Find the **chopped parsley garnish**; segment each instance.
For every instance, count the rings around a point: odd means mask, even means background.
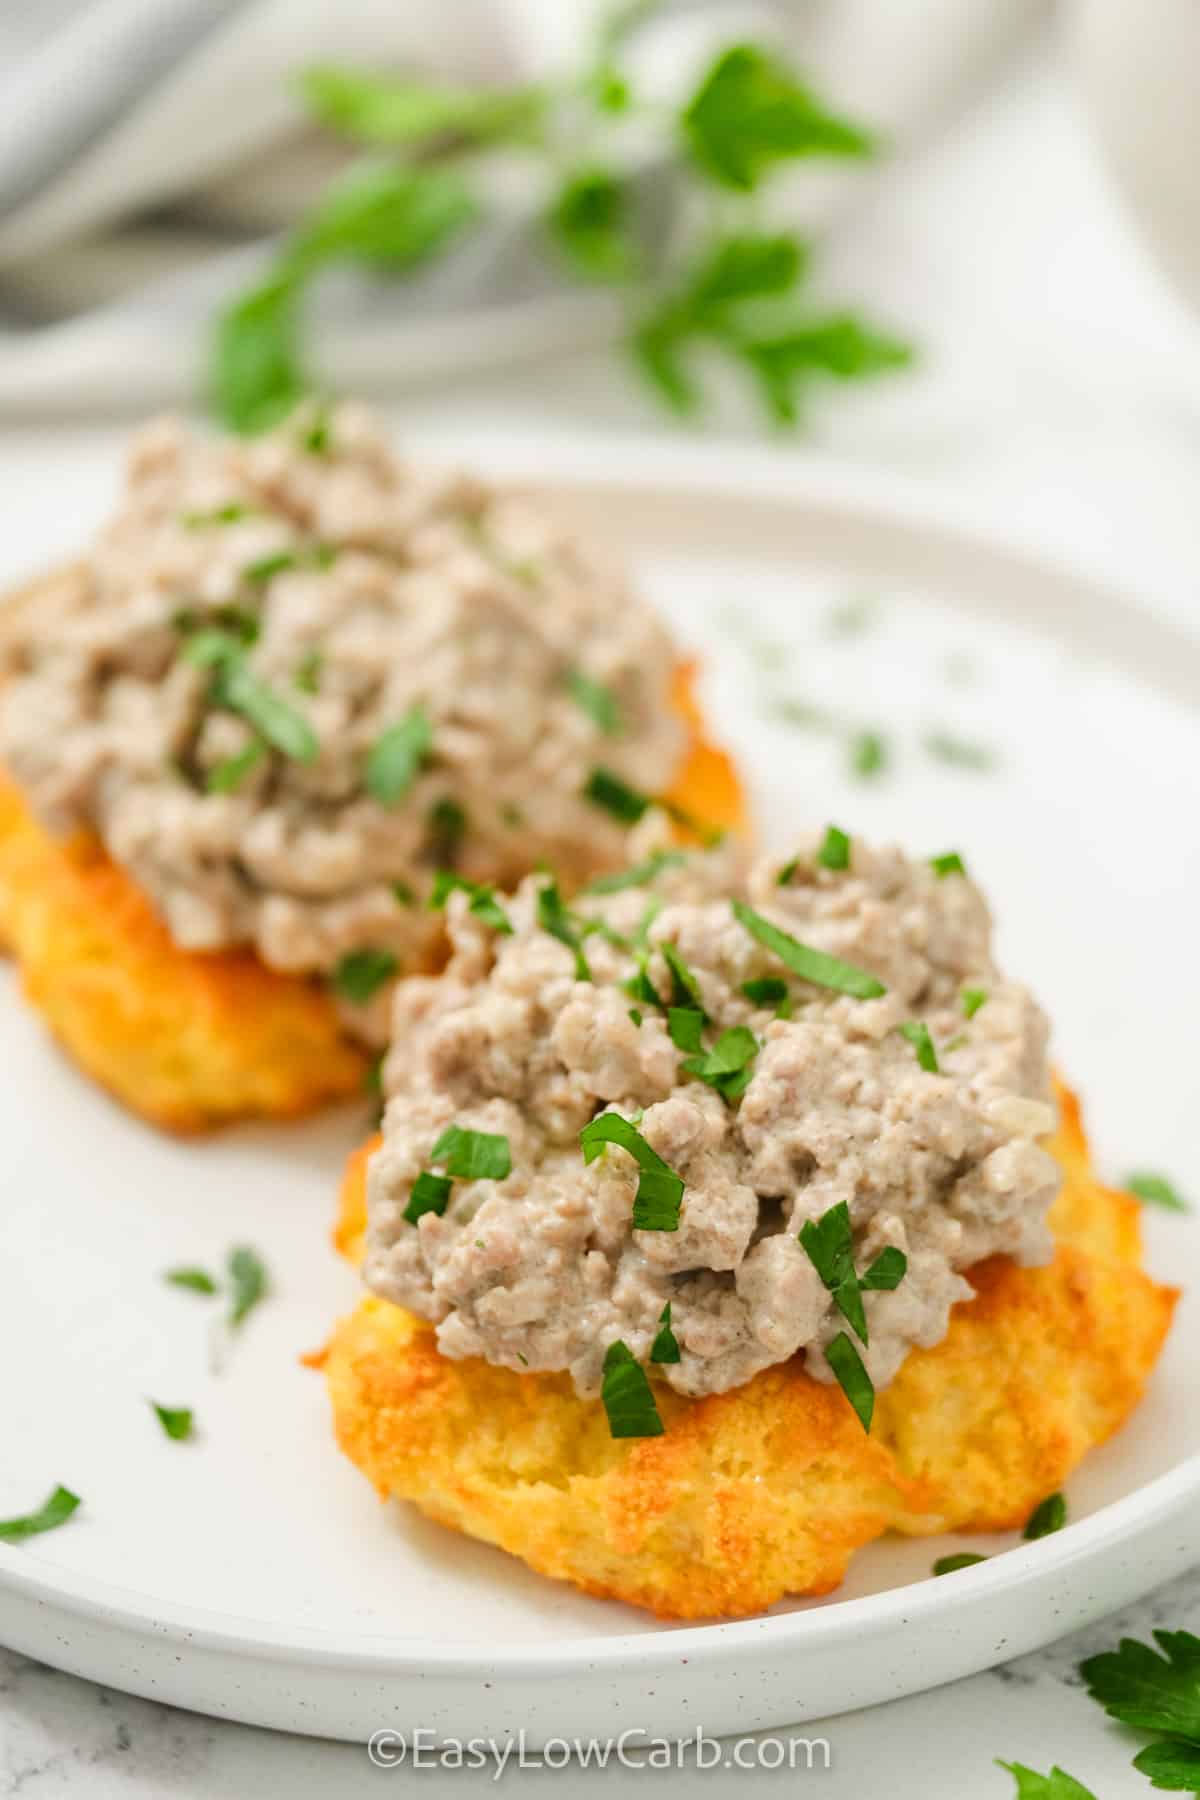
[[[190,607],[179,608],[172,615],[170,623],[175,630],[189,638],[183,652],[186,659],[202,667],[211,666],[229,652],[228,638],[233,637],[237,647],[244,647],[257,642],[261,631],[259,619],[255,614],[239,606],[224,604],[201,613]]]
[[[230,1253],[227,1265],[231,1296],[229,1324],[233,1329],[239,1327],[253,1309],[266,1297],[268,1290],[268,1279],[265,1265],[256,1251],[249,1247],[239,1246]]]
[[[169,1284],[205,1296],[214,1296],[218,1290],[217,1283],[207,1271],[197,1267],[179,1267],[165,1272],[163,1279]]]
[[[965,877],[967,873],[964,861],[960,853],[952,851],[933,856],[929,860],[930,866],[939,879],[955,874]]]
[[[817,862],[822,866],[832,871],[840,871],[848,869],[850,864],[850,838],[844,831],[831,824],[827,829],[824,839],[817,855]]]
[[[384,1066],[387,1052],[381,1051],[373,1057],[368,1065],[363,1078],[363,1093],[370,1104],[369,1112],[373,1128],[378,1129],[381,1124],[386,1104],[383,1083]]]
[[[431,909],[443,909],[450,893],[457,890],[469,895],[469,911],[498,932],[511,935],[513,931],[512,924],[496,897],[494,888],[489,885],[475,883],[451,871],[443,870],[436,874],[430,902]]]
[[[251,669],[245,659],[243,642],[230,630],[208,628],[196,632],[187,640],[182,654],[196,666],[213,670],[209,696],[211,703],[238,714],[247,720],[266,743],[289,758],[304,763],[313,762],[319,753],[319,743],[310,723],[271,690]]]
[[[648,884],[665,868],[680,865],[688,861],[685,851],[657,851],[640,863],[625,870],[599,877],[588,883],[585,892],[600,895],[609,894]]]
[[[368,793],[381,805],[389,808],[396,805],[409,792],[432,747],[432,726],[425,708],[419,703],[412,707],[402,720],[384,732],[369,751],[364,771],[364,780]]]
[[[998,1761],[997,1765],[1013,1775],[1017,1783],[1016,1800],[1097,1800],[1093,1793],[1056,1765],[1047,1777],[1021,1764]]]
[[[849,751],[851,773],[861,779],[870,779],[882,773],[887,768],[888,752],[885,739],[878,733],[871,731],[856,733],[850,740]]]
[[[743,903],[735,900],[732,904],[733,914],[749,933],[782,961],[797,975],[811,983],[863,999],[876,998],[886,993],[886,987],[873,975],[839,959],[803,944]]]
[[[60,1527],[72,1516],[81,1503],[80,1498],[59,1484],[39,1509],[31,1513],[0,1522],[0,1542],[16,1543]]]
[[[781,867],[776,877],[776,885],[780,887],[788,886],[800,864],[800,857],[793,857]]]
[[[962,1009],[965,1018],[971,1020],[987,1001],[989,997],[988,989],[969,987],[961,990],[960,996]]]
[[[265,585],[278,573],[309,568],[328,568],[336,557],[336,550],[330,545],[317,545],[303,549],[286,549],[266,555],[247,566],[243,573],[245,579],[255,585]]]
[[[698,980],[674,944],[669,941],[662,941],[656,947],[669,969],[672,980],[672,990],[671,1005],[677,1007],[691,1007],[699,1011],[702,1017],[706,1017]]]
[[[443,796],[431,806],[429,814],[429,854],[434,862],[451,865],[457,856],[467,829],[467,816],[460,804],[449,796]]]
[[[852,1230],[848,1202],[842,1201],[827,1210],[819,1220],[805,1221],[798,1239],[842,1315],[865,1346],[869,1342],[867,1321],[862,1297],[863,1291],[893,1291],[907,1272],[907,1257],[895,1246],[887,1246],[860,1277],[854,1269]],[[839,1352],[840,1363],[833,1362],[832,1345],[826,1350],[827,1359],[868,1432],[873,1398],[873,1386],[850,1340],[842,1332],[846,1347]],[[872,1398],[869,1406],[863,1398],[868,1393]],[[843,1373],[852,1383],[848,1388]]]
[[[713,1047],[706,1054],[685,1059],[683,1069],[714,1088],[728,1104],[733,1104],[745,1091],[752,1077],[751,1065],[761,1046],[747,1026],[736,1026],[722,1032]]]
[[[567,674],[567,685],[572,696],[580,708],[593,722],[604,735],[618,736],[622,728],[620,713],[615,697],[606,686],[576,669]]]
[[[944,730],[927,733],[923,741],[925,749],[930,756],[949,765],[978,772],[986,772],[995,766],[997,759],[995,752],[983,745],[963,739]]]
[[[186,511],[181,515],[181,521],[188,529],[197,529],[239,522],[252,514],[252,508],[241,502],[233,501],[212,508]]]
[[[779,1007],[789,998],[788,984],[780,977],[764,977],[750,980],[742,984],[741,991],[754,1005],[765,1007]]]
[[[150,1400],[151,1406],[166,1436],[175,1441],[186,1441],[192,1436],[194,1420],[192,1410],[187,1408],[170,1408]]]
[[[536,905],[538,925],[573,952],[575,960],[575,979],[582,981],[592,981],[591,971],[582,947],[583,928],[581,923],[564,903],[556,882],[552,879],[539,888]]]
[[[308,694],[316,694],[319,690],[320,679],[324,663],[324,653],[315,647],[308,650],[300,659],[293,674],[293,682],[296,688]]]
[[[919,1066],[926,1072],[940,1073],[936,1049],[927,1025],[924,1021],[912,1020],[903,1023],[897,1028],[901,1034],[914,1048]]]
[[[595,767],[583,788],[583,796],[593,804],[609,812],[621,823],[632,825],[638,823],[650,806],[651,800],[627,784],[623,779],[604,767]]]
[[[303,450],[312,455],[326,455],[330,451],[332,434],[329,408],[327,404],[319,404],[315,410],[311,422],[301,434],[300,442]]]
[[[663,1435],[664,1428],[647,1376],[623,1340],[615,1340],[605,1352],[601,1396],[612,1438],[643,1438]]]
[[[634,942],[639,948],[648,949],[650,929],[663,908],[664,902],[659,896],[653,896],[648,902],[634,934]]]
[[[960,1032],[945,1042],[942,1047],[942,1056],[949,1055],[964,1047],[969,1041],[968,1034]]]
[[[1144,1202],[1177,1212],[1187,1212],[1191,1210],[1188,1202],[1168,1179],[1160,1174],[1142,1171],[1128,1175],[1124,1184],[1127,1190]]]
[[[398,879],[391,882],[391,890],[398,903],[406,907],[413,908],[417,903],[417,896],[411,885],[405,881]]]
[[[452,1178],[423,1170],[417,1177],[402,1215],[405,1220],[415,1224],[424,1213],[431,1212],[441,1215],[445,1213],[452,1187]]]
[[[1023,1539],[1033,1541],[1054,1533],[1063,1528],[1067,1522],[1067,1503],[1061,1492],[1055,1492],[1046,1498],[1034,1509],[1023,1530]]]
[[[207,774],[206,785],[209,792],[218,793],[235,792],[244,780],[261,762],[267,753],[266,745],[260,739],[256,739],[239,752],[216,763]]]
[[[659,1318],[657,1331],[650,1352],[651,1363],[666,1364],[680,1363],[681,1358],[680,1348],[671,1327],[671,1302],[667,1301]]]
[[[364,947],[345,954],[336,965],[331,978],[336,991],[353,1005],[366,1005],[381,987],[395,975],[399,967],[398,959],[389,949]]]
[[[960,1552],[944,1556],[934,1561],[932,1573],[935,1577],[942,1576],[985,1562],[988,1558],[983,1554],[971,1552]]]
[[[469,1180],[489,1179],[502,1180],[511,1173],[511,1153],[508,1136],[474,1130],[451,1124],[441,1133],[429,1157],[433,1163],[442,1165],[449,1176]]]
[[[689,1053],[698,1052],[702,1049],[702,1043],[705,1015],[694,1007],[670,1007],[667,1016],[668,1033],[676,1047]]]
[[[825,1354],[838,1382],[866,1432],[870,1433],[875,1401],[875,1390],[860,1356],[847,1333],[842,1330],[826,1348]]]
[[[673,1231],[678,1229],[684,1184],[645,1140],[631,1122],[614,1112],[605,1112],[593,1119],[579,1134],[585,1164],[589,1164],[602,1154],[606,1145],[612,1143],[627,1151],[637,1162],[640,1172],[632,1213],[632,1224],[635,1229]]]

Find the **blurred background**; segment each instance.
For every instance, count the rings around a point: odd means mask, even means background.
[[[13,479],[61,433],[96,430],[151,409],[182,404],[254,430],[303,388],[370,395],[422,439],[628,432],[775,443],[781,455],[837,458],[934,485],[1194,612],[1196,484],[1200,474],[1200,206],[1193,179],[1200,147],[1200,10],[1192,0],[882,0],[660,0],[452,0],[4,0],[0,15],[0,465]]]

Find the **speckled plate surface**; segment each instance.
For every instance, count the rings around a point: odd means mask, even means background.
[[[1163,1214],[1148,1219],[1151,1266],[1191,1290],[1144,1408],[1070,1483],[1072,1524],[1042,1543],[882,1542],[861,1555],[840,1594],[741,1623],[675,1629],[540,1579],[509,1558],[378,1502],[331,1445],[322,1382],[298,1362],[354,1298],[354,1280],[328,1249],[328,1227],[340,1165],[364,1124],[353,1110],[295,1129],[248,1129],[194,1145],[171,1143],[118,1112],[57,1056],[6,973],[0,983],[5,1226],[0,1324],[0,1517],[25,1510],[60,1480],[86,1499],[70,1529],[0,1552],[0,1640],[54,1664],[176,1704],[283,1728],[348,1737],[424,1725],[448,1734],[594,1734],[652,1716],[656,1732],[744,1730],[825,1715],[933,1685],[1026,1650],[1127,1601],[1196,1559],[1200,1538],[1200,1221]],[[1117,593],[930,508],[899,489],[774,458],[629,445],[498,459],[524,475],[551,468],[550,488],[634,560],[643,582],[702,660],[706,702],[720,732],[740,753],[765,837],[784,845],[795,822],[838,822],[927,851],[957,846],[995,898],[1003,962],[1039,990],[1057,1023],[1057,1060],[1083,1092],[1102,1171],[1153,1165],[1199,1194],[1196,897],[1200,889],[1200,646]],[[6,527],[0,575],[14,578],[80,543],[106,503],[114,465],[98,444],[27,470]],[[273,1297],[219,1356],[206,1303],[163,1285],[161,1271],[178,1263],[217,1264],[231,1242],[256,1243],[272,1270]],[[850,742],[865,729],[884,738],[889,766],[869,783],[850,773]],[[955,1546],[1008,1552],[951,1580],[928,1580],[932,1558]],[[196,1442],[169,1444],[145,1398],[197,1409]]]

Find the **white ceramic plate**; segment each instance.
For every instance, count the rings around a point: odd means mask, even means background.
[[[197,1145],[170,1143],[121,1114],[62,1062],[6,978],[0,997],[0,1122],[7,1153],[0,1353],[0,1517],[25,1509],[61,1480],[86,1499],[70,1528],[0,1553],[0,1638],[40,1659],[175,1704],[298,1731],[362,1738],[381,1726],[467,1736],[526,1728],[530,1741],[651,1724],[656,1732],[753,1730],[891,1698],[1020,1653],[1127,1601],[1183,1568],[1200,1549],[1200,1312],[1189,1297],[1147,1401],[1130,1426],[1071,1481],[1069,1528],[1033,1546],[983,1539],[975,1547],[1006,1553],[954,1578],[927,1578],[946,1542],[884,1542],[863,1553],[839,1595],[741,1623],[675,1629],[540,1579],[511,1559],[379,1502],[331,1445],[322,1381],[297,1362],[354,1297],[355,1282],[327,1247],[339,1166],[363,1125],[353,1111],[295,1129],[248,1129]],[[929,851],[958,847],[997,899],[1003,960],[1040,990],[1056,1019],[1058,1060],[1085,1092],[1102,1168],[1161,1167],[1200,1194],[1195,1021],[1200,1012],[1195,896],[1200,890],[1200,648],[1116,594],[860,482],[739,460],[736,481],[715,454],[664,457],[639,446],[554,466],[553,486],[635,560],[643,580],[705,662],[706,703],[743,758],[766,835],[786,845],[793,823],[832,820]],[[249,1241],[267,1257],[275,1291],[214,1371],[209,1306],[162,1283],[168,1265],[218,1263],[229,1244]],[[4,552],[11,574],[60,541],[64,510],[82,531],[100,511],[112,473],[95,458],[29,475]],[[1194,1290],[1200,1286],[1200,1225],[1161,1214],[1148,1218],[1151,1265]],[[842,720],[886,733],[895,766],[873,784],[848,778]],[[929,731],[951,732],[996,756],[986,773],[938,761],[920,746]],[[146,1398],[197,1409],[198,1441],[174,1445],[159,1433]],[[836,633],[830,610],[864,595],[879,603],[868,630]],[[768,701],[837,714],[833,728],[778,723]]]

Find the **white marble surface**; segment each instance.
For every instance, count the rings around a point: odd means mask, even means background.
[[[885,396],[850,396],[814,416],[821,448],[930,481],[1126,577],[1153,603],[1200,624],[1195,572],[1200,565],[1200,332],[1175,309],[1115,211],[1056,57],[1045,50],[936,151],[891,174],[834,253],[840,285],[909,322],[930,349],[920,374]],[[751,1779],[757,1792],[785,1782],[829,1796],[938,1800],[1011,1795],[1012,1779],[991,1765],[997,1755],[1043,1769],[1057,1761],[1106,1800],[1149,1793],[1129,1762],[1137,1744],[1087,1701],[1074,1671],[1080,1656],[1161,1624],[1200,1630],[1200,1574],[1075,1640],[944,1690],[805,1730],[831,1743],[829,1772],[656,1774],[656,1781],[720,1794]],[[0,1793],[43,1799],[288,1795],[300,1800],[378,1793],[386,1778],[359,1749],[274,1735],[169,1710],[92,1686],[0,1651]],[[592,352],[467,389],[418,395],[397,414],[414,434],[444,438],[664,429],[609,356]],[[595,1772],[508,1771],[500,1785],[542,1781],[569,1795],[601,1779]],[[0,492],[18,489],[27,433],[0,429]],[[445,1795],[488,1786],[488,1775],[427,1772],[423,1780]],[[734,445],[746,422],[730,407],[717,424]]]

